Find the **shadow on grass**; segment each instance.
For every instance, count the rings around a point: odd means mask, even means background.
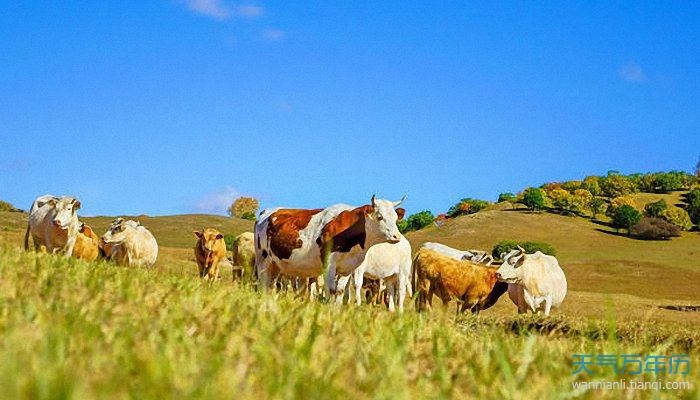
[[[631,239],[635,239],[633,237],[629,236],[625,233],[611,231],[599,228],[594,229],[599,232],[615,236],[623,237]]]

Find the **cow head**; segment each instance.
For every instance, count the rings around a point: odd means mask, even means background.
[[[202,253],[205,257],[207,263],[212,262],[213,250],[217,241],[224,239],[224,235],[217,230],[211,228],[207,228],[200,231],[194,231],[195,236],[199,239],[197,245]]]
[[[67,229],[72,223],[77,222],[76,214],[81,205],[79,201],[73,197],[63,196],[64,197],[51,199],[48,203],[52,205],[56,211],[53,222],[56,227],[63,230]]]
[[[518,249],[509,252],[503,256],[503,264],[498,269],[496,275],[499,281],[503,281],[509,283],[518,283],[521,279],[517,269],[524,264],[526,257],[525,251],[522,247],[518,247]]]
[[[405,197],[398,201],[394,202],[387,200],[378,199],[373,195],[371,199],[371,208],[367,214],[367,218],[365,218],[365,231],[369,242],[374,244],[387,242],[390,243],[397,243],[401,240],[401,235],[397,226],[397,222],[400,218],[399,213],[402,217],[405,212],[402,208],[397,212],[396,208],[404,201]]]

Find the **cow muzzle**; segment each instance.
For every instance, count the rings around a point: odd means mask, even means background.
[[[388,240],[388,243],[395,244],[400,242],[400,236],[396,235],[392,235]]]

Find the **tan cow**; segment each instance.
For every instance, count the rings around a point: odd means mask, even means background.
[[[232,255],[233,275],[234,279],[242,279],[244,276],[246,280],[253,280],[253,271],[255,260],[254,233],[250,232],[243,232],[234,239],[232,246]]]
[[[476,314],[482,309],[487,308],[487,300],[497,280],[496,273],[497,269],[475,264],[467,260],[457,260],[432,250],[421,248],[416,254],[413,260],[414,275],[416,279],[416,287],[419,292],[417,300],[417,310],[420,311],[426,308],[431,308],[433,295],[438,295],[446,308],[453,297],[462,302],[461,312],[469,310]]]
[[[87,261],[95,261],[99,255],[100,250],[99,247],[99,238],[87,224],[82,223],[77,235],[75,244],[72,255],[73,257]]]
[[[219,262],[226,258],[226,247],[224,239],[224,235],[217,230],[212,228],[207,228],[200,231],[195,231],[194,234],[198,239],[194,249],[195,256],[197,263],[200,277],[212,280],[218,279],[219,273]]]

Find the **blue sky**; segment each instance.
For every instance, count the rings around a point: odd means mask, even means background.
[[[221,212],[229,198],[240,194],[258,196],[264,206],[318,207],[335,203],[365,204],[373,193],[395,199],[407,193],[407,210],[443,212],[462,196],[494,200],[500,192],[615,170],[633,172],[694,168],[700,154],[700,8],[696,2],[582,2],[570,4],[526,2],[316,2],[205,0],[158,0],[148,1],[38,2],[0,2],[0,198],[26,209],[39,194],[76,194],[83,202],[82,214],[167,214],[193,212]]]

